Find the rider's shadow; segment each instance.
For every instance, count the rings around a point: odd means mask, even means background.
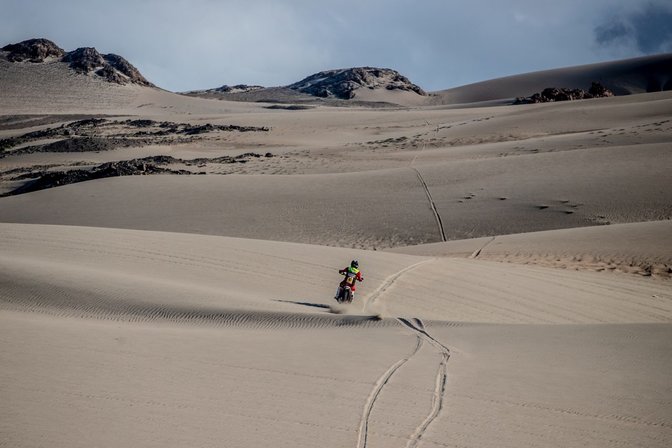
[[[362,315],[357,313],[351,314],[352,309],[346,306],[340,307],[333,307],[325,304],[277,299],[273,299],[274,301],[293,304],[315,308],[325,309],[332,314],[344,314],[342,322],[341,320],[341,325],[355,325],[364,322],[379,321],[383,318],[379,315],[372,315],[366,314]]]
[[[317,303],[306,302],[298,301],[294,301],[278,299],[274,299],[274,301],[293,304],[310,307],[326,309],[330,310],[331,308],[329,305]]]

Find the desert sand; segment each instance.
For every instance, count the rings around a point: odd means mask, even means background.
[[[572,102],[512,106],[498,100],[518,95],[506,81],[491,81],[486,88],[466,86],[459,101],[443,91],[424,101],[396,92],[370,96],[372,101],[401,99],[384,107],[314,105],[305,109],[268,108],[272,104],[191,97],[147,87],[113,84],[72,72],[60,63],[13,64],[0,60],[0,139],[23,138],[22,144],[3,150],[0,165],[0,231],[0,447],[213,446],[344,447],[602,447],[625,446],[666,447],[672,445],[672,225],[672,92],[666,91]],[[174,173],[112,176],[12,195],[38,177],[65,170],[83,170],[140,158]],[[333,298],[341,268],[358,258],[364,277],[352,305],[338,305]],[[100,143],[96,150],[63,152],[35,149],[65,140],[63,134],[25,134],[61,126]],[[555,80],[584,80],[600,66],[554,72]],[[638,87],[639,61],[609,67]],[[534,73],[514,81],[538,91]],[[208,124],[219,126],[191,135],[179,130]],[[163,121],[172,131],[153,138]],[[110,148],[102,143],[117,138],[127,142]],[[137,130],[144,129],[142,144],[132,140]],[[486,90],[500,85],[501,98]],[[128,121],[147,120],[140,129]],[[93,118],[101,121],[72,125]]]

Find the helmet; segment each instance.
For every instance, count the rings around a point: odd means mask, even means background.
[[[352,260],[351,265],[351,267],[356,268],[358,268],[359,265],[357,260]]]

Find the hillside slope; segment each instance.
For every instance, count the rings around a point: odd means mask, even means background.
[[[599,82],[617,95],[623,95],[672,90],[672,53],[659,55],[548,70],[522,74],[485,81],[431,93],[433,104],[448,104],[469,103],[529,96],[548,87],[582,89],[589,89],[592,82]]]

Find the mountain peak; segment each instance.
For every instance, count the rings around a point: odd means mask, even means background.
[[[65,54],[64,50],[59,47],[53,42],[47,39],[41,38],[27,40],[17,43],[4,46],[0,50],[9,52],[7,59],[12,62],[21,62],[26,60],[37,63],[41,62],[50,57],[60,58]]]
[[[27,60],[36,63],[47,62],[48,58],[52,57],[57,61],[69,64],[70,68],[81,74],[98,76],[109,82],[120,84],[135,84],[152,87],[154,86],[131,64],[124,58],[115,54],[102,54],[92,47],[82,47],[70,52],[66,52],[51,41],[46,39],[30,39],[25,41],[5,46],[0,50],[9,52],[6,59],[11,62],[22,62]]]
[[[425,91],[395,70],[385,68],[367,67],[356,67],[352,68],[331,70],[319,72],[289,86],[290,89],[320,97],[334,97],[342,99],[353,99],[356,95],[356,91],[361,88],[395,90],[414,92],[419,95],[423,96],[427,95]]]
[[[124,58],[115,54],[100,54],[94,47],[83,47],[67,53],[62,59],[63,62],[68,62],[71,68],[80,73],[88,74],[92,72],[111,82],[122,84],[130,83],[148,86],[153,86],[137,69]]]

